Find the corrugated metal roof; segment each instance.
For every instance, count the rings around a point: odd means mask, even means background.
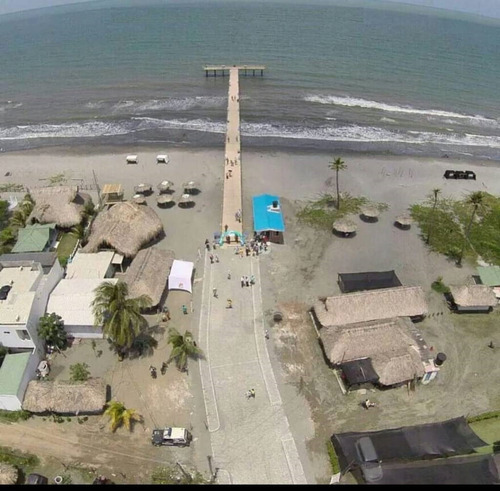
[[[486,267],[477,267],[477,270],[483,285],[492,286],[500,286],[500,266],[490,266]]]
[[[41,252],[46,248],[51,236],[51,231],[55,229],[55,224],[35,224],[18,230],[18,238],[16,243],[12,250],[13,253],[32,252]]]
[[[284,232],[285,228],[281,207],[278,196],[264,194],[253,197],[253,209],[254,231],[258,232],[265,231],[277,231]],[[274,208],[273,206],[273,202],[278,202],[278,207]]]
[[[30,358],[31,353],[18,353],[14,354],[7,354],[0,369],[0,395],[17,395],[25,370]]]

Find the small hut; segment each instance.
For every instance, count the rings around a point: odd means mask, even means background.
[[[29,382],[26,392],[23,404],[23,409],[37,414],[52,413],[63,415],[101,414],[107,401],[107,386],[103,379],[97,378],[93,378],[83,382],[67,382],[43,381],[33,380]]]
[[[450,286],[450,292],[452,299],[452,307],[458,312],[476,312],[487,313],[491,312],[496,305],[498,305],[498,300],[492,288],[486,285],[471,285],[467,286]]]
[[[175,256],[174,252],[170,250],[164,250],[153,247],[140,250],[132,262],[125,275],[124,280],[128,285],[129,289],[129,296],[133,298],[145,294],[149,296],[152,300],[152,307],[156,307],[160,303],[163,293],[165,290],[170,272]]]
[[[162,195],[158,196],[157,201],[158,206],[165,207],[170,205],[174,202],[173,200],[173,196],[169,195],[161,194]]]
[[[105,184],[102,189],[101,194],[102,199],[103,203],[108,204],[112,204],[123,201],[124,192],[122,184]]]
[[[353,221],[349,219],[342,218],[337,220],[333,224],[333,229],[340,234],[345,237],[351,236],[355,233],[357,229],[357,225]]]
[[[366,205],[361,208],[361,216],[365,221],[369,221],[373,222],[377,221],[380,214],[380,212],[378,208],[374,205]]]
[[[105,246],[110,247],[124,256],[129,257],[134,257],[142,246],[163,232],[163,226],[158,216],[152,208],[135,204],[130,202],[123,202],[115,205],[109,209],[100,213],[96,218],[92,224],[91,231],[87,245],[83,248],[82,252],[97,252],[101,246]]]
[[[55,186],[36,189],[30,189],[30,193],[35,203],[33,210],[28,219],[28,223],[40,223],[42,224],[53,223],[62,228],[69,228],[79,224],[83,219],[85,203],[90,200],[90,196],[78,192],[78,186]]]
[[[396,217],[395,221],[395,225],[400,228],[406,230],[410,229],[413,222],[413,220],[410,215],[404,214]]]
[[[18,477],[18,471],[16,467],[7,463],[0,462],[0,485],[12,485],[17,483]]]
[[[168,180],[164,180],[158,184],[157,189],[158,189],[160,193],[164,193],[170,191],[171,187],[173,187],[174,183],[173,182]]]

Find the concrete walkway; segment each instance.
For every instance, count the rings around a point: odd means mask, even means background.
[[[217,481],[222,484],[307,484],[294,440],[291,434],[269,358],[265,328],[262,307],[260,274],[258,257],[241,257],[235,253],[236,248],[216,249],[221,262],[210,263],[207,252],[204,258],[204,270],[199,327],[199,345],[204,351],[205,359],[200,361],[200,371],[207,415],[207,426],[211,435],[213,467],[217,472]],[[241,287],[240,276],[254,274],[256,282],[254,286]],[[246,399],[246,390],[255,389],[255,398]],[[227,308],[227,298],[232,299],[232,308]],[[217,288],[217,297],[214,296],[213,288]]]
[[[229,231],[234,231],[242,233],[242,220],[237,221],[235,215],[237,211],[242,209],[241,161],[240,122],[239,97],[239,79],[238,68],[231,68],[230,71],[228,96],[227,127],[225,147],[224,186],[221,231],[224,231],[226,224]]]

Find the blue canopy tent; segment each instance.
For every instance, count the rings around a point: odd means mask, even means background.
[[[258,234],[264,234],[269,240],[271,242],[282,244],[284,243],[284,238],[283,234],[285,229],[284,221],[280,202],[278,196],[267,194],[252,197],[253,203],[253,211],[254,231]]]

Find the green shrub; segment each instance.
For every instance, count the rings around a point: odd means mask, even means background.
[[[336,453],[333,445],[331,441],[329,439],[327,442],[327,448],[330,461],[333,475],[334,475],[340,472],[340,467],[338,457]]]
[[[439,293],[449,293],[449,287],[443,283],[442,278],[440,275],[431,285],[431,288],[435,291]]]
[[[0,419],[6,420],[12,422],[17,422],[20,420],[24,421],[25,420],[29,419],[32,415],[33,414],[28,411],[23,410],[15,411],[14,411],[0,410]]]
[[[88,369],[89,368],[88,364],[84,363],[77,363],[70,366],[69,371],[70,369],[70,380],[73,382],[82,382],[88,380],[90,373]]]
[[[0,446],[0,462],[6,463],[22,469],[24,470],[33,468],[39,464],[39,460],[38,457],[32,454],[22,452],[6,447]]]

